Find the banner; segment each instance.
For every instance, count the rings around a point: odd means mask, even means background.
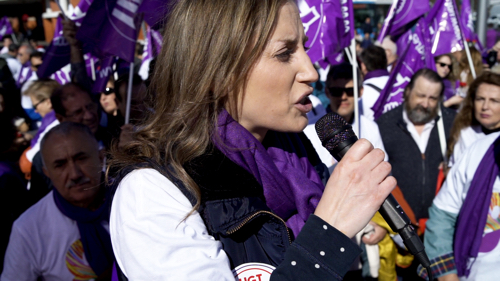
[[[354,20],[352,0],[299,0],[298,5],[305,32],[309,39],[305,46],[309,48],[307,52],[313,64],[322,60],[333,60],[346,47],[350,46],[351,41],[354,37]]]
[[[86,16],[83,20],[82,25],[76,35],[77,39],[83,43],[83,49],[85,53],[90,52],[101,58],[112,56],[117,56],[132,63],[134,59],[135,46],[141,20],[140,16],[137,13],[142,0],[102,0],[100,1],[94,1],[90,6]]]
[[[484,48],[479,40],[478,36],[475,32],[474,29],[472,13],[470,2],[470,0],[462,0],[460,20],[460,24],[462,29],[462,31],[465,37],[468,42],[472,42],[475,48],[481,52],[483,52]]]
[[[113,64],[116,58],[112,57],[108,57],[101,60],[101,62],[97,70],[96,71],[96,80],[94,84],[93,83],[92,92],[95,93],[100,93],[104,91],[106,87],[107,82],[108,82],[110,77],[113,73]]]
[[[11,25],[7,17],[5,16],[0,19],[0,40],[2,40],[5,35],[8,35],[13,33],[13,30]]]
[[[378,118],[384,113],[400,105],[404,99],[404,92],[405,88],[410,81],[415,72],[422,68],[427,67],[429,68],[434,66],[433,58],[428,55],[428,51],[429,47],[426,40],[425,32],[427,31],[427,26],[424,19],[422,17],[417,24],[414,33],[410,29],[404,36],[412,38],[411,40],[398,60],[394,69],[391,74],[387,83],[383,90],[382,90],[378,99],[372,108],[376,120]]]
[[[94,0],[81,0],[78,4],[73,10],[70,16],[69,16],[71,20],[73,20],[77,26],[81,26],[81,24],[89,8],[93,1]]]
[[[397,37],[405,32],[413,26],[415,21],[429,11],[430,7],[429,5],[429,1],[415,0],[395,0],[392,5],[388,14],[385,20],[382,28],[379,34],[377,41],[382,42],[385,37],[388,36]]]
[[[43,57],[43,61],[37,71],[37,76],[40,78],[47,78],[52,74],[59,70],[66,65],[70,63],[70,48],[69,44],[63,35],[62,19],[59,16],[57,19],[54,37],[51,43],[47,49]]]
[[[460,25],[454,0],[437,0],[431,10],[426,17],[426,21],[429,26],[430,37],[433,44],[431,48],[431,52],[434,57],[445,54],[460,51],[464,48],[462,35]]]

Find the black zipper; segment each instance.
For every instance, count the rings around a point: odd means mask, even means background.
[[[291,238],[288,229],[284,220],[275,214],[269,211],[261,210],[260,210],[246,217],[241,223],[236,226],[231,228],[227,231],[226,232],[227,235],[230,235],[234,233],[240,229],[252,220],[252,219],[261,214],[267,214],[272,216],[276,218],[283,223],[284,227],[285,227],[289,242],[291,245]]]

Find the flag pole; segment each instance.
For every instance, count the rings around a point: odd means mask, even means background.
[[[351,43],[352,68],[353,74],[353,79],[354,101],[354,122],[356,125],[353,129],[355,134],[359,137],[360,137],[360,130],[359,109],[359,104],[358,100],[359,96],[358,79],[357,63],[356,56],[356,43],[355,38],[352,38]]]
[[[472,58],[470,52],[467,41],[465,37],[463,31],[462,33],[462,37],[464,42],[464,46],[468,60],[471,72],[473,79],[476,79],[476,73]]]
[[[125,119],[125,124],[129,124],[130,118],[131,97],[131,96],[133,80],[134,68],[134,64],[132,61],[130,64],[129,74],[129,78],[127,90],[126,110]]]
[[[470,52],[468,44],[466,39],[465,34],[463,31],[463,27],[461,25],[459,20],[458,22],[458,26],[460,30],[460,32],[466,53],[470,68],[470,69],[473,79],[476,79],[476,73],[472,58]],[[458,11],[456,6],[453,2],[453,8],[456,16],[458,17]]]
[[[344,48],[345,53],[348,59],[350,64],[352,65],[353,64],[352,59],[351,53],[350,52],[350,48],[351,46]]]
[[[94,59],[91,55],[90,60],[91,66],[91,70],[92,80],[94,81],[96,80],[95,67],[94,63]]]

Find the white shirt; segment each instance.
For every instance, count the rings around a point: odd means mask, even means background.
[[[453,153],[450,157],[448,164],[449,167],[452,167],[454,163],[458,161],[464,152],[468,147],[474,143],[479,139],[483,138],[486,135],[482,131],[481,126],[471,126],[461,130],[459,138],[453,149]]]
[[[378,99],[381,93],[372,87],[366,84],[372,84],[376,86],[381,89],[383,89],[387,83],[389,76],[379,76],[381,77],[376,77],[368,79],[363,82],[363,94],[361,99],[362,101],[362,105],[363,115],[369,119],[374,121],[374,112],[372,108]]]
[[[403,109],[403,119],[407,125],[407,129],[410,133],[415,142],[419,148],[422,154],[425,154],[426,149],[429,139],[432,130],[435,124],[435,120],[432,120],[424,125],[424,129],[422,130],[421,134],[418,133],[415,127],[415,126],[409,118],[407,114],[406,109]]]
[[[11,72],[13,77],[17,77],[18,74],[22,67],[21,63],[18,60],[14,58],[6,58],[6,61]]]
[[[21,215],[14,223],[5,257],[4,268],[0,280],[4,281],[37,280],[37,277],[43,276],[43,280],[50,281],[85,280],[93,280],[96,276],[86,260],[81,241],[77,223],[60,212],[56,205],[51,191],[47,195]],[[103,227],[108,228],[107,223]]]
[[[499,137],[500,133],[496,132],[484,137],[469,147],[451,169],[440,191],[432,203],[439,209],[455,214],[459,214],[463,203],[466,197],[473,178],[478,167],[486,152],[494,141]],[[500,242],[492,251],[485,253],[479,253],[477,258],[473,261],[469,278],[461,277],[460,280],[477,280],[494,281],[498,280],[498,268],[500,268]],[[500,179],[497,175],[493,188],[493,193],[500,193]],[[498,217],[498,212],[496,212],[496,217]]]
[[[140,169],[129,173],[120,183],[113,200],[110,219],[110,232],[114,253],[118,264],[129,280],[235,280],[230,268],[230,263],[221,243],[208,234],[206,227],[198,211],[186,218],[192,209],[191,203],[173,183],[154,169]]]

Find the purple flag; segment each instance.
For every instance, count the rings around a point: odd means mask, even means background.
[[[484,49],[477,35],[474,30],[474,29],[471,6],[470,4],[470,0],[462,0],[461,11],[460,22],[462,29],[464,35],[467,41],[473,43],[476,49],[482,52]]]
[[[324,59],[330,58],[341,52],[344,48],[349,46],[354,35],[354,24],[352,0],[331,0],[327,1],[315,0],[299,0],[298,3],[301,18],[304,26],[305,33],[309,37],[309,41],[306,43],[306,47],[309,47],[308,54],[312,62],[314,63]]]
[[[70,63],[70,48],[69,44],[66,40],[62,34],[62,22],[60,17],[56,21],[56,26],[53,40],[47,49],[44,55],[42,64],[40,66],[37,71],[37,76],[40,78],[44,78],[48,77],[52,74],[66,65]]]
[[[79,4],[74,8],[73,12],[70,17],[76,24],[77,26],[81,26],[81,24],[89,8],[93,1],[94,0],[80,0]]]
[[[51,78],[55,80],[61,85],[71,82],[70,70],[71,70],[70,66],[68,65],[55,72],[51,77]]]
[[[91,52],[99,57],[117,56],[129,62],[134,62],[135,45],[141,20],[141,16],[137,13],[143,0],[103,0],[101,1],[94,1],[89,8],[80,28],[77,34],[77,39],[81,41],[85,52]]]
[[[395,0],[392,5],[388,14],[385,20],[377,41],[381,42],[387,36],[397,37],[407,31],[413,25],[412,23],[427,12],[429,11],[429,2],[420,0]]]
[[[155,47],[155,52],[157,52],[153,55],[157,55],[160,52],[162,45],[163,38],[160,32],[150,28],[151,32],[151,37],[153,44]]]
[[[430,38],[433,43],[432,45],[431,52],[434,57],[444,54],[460,51],[464,48],[460,24],[454,0],[437,0],[431,10],[426,17],[427,24],[429,25]]]
[[[166,14],[168,14],[168,4],[171,0],[144,0],[137,13],[144,13],[144,20],[153,30],[157,30],[162,24],[162,22]]]
[[[394,69],[391,74],[387,83],[373,107],[375,119],[379,117],[384,113],[400,105],[403,101],[405,88],[410,81],[415,72],[424,67],[430,67],[435,64],[428,54],[425,37],[424,33],[427,29],[425,24],[425,20],[422,17],[417,24],[414,32],[408,31],[410,34],[411,40],[398,60]]]
[[[2,40],[4,35],[12,34],[13,32],[12,26],[11,25],[7,17],[5,16],[1,19],[0,20],[0,40]]]
[[[97,72],[96,73],[96,80],[92,88],[92,92],[95,93],[99,93],[103,92],[110,77],[113,73],[113,69],[114,57],[109,57],[102,60],[99,68]]]
[[[153,43],[151,39],[151,30],[149,26],[147,26],[146,29],[145,43],[143,52],[142,57],[143,64],[147,61],[151,60],[153,57],[153,50],[152,45]]]

